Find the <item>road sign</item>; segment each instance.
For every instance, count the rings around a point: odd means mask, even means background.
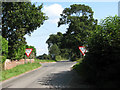
[[[79,46],[79,50],[80,50],[83,56],[85,56],[86,51],[85,46]]]
[[[33,50],[32,48],[26,48],[25,55],[26,53],[27,57],[29,57]]]

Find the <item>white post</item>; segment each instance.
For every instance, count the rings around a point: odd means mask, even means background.
[[[120,18],[120,0],[118,3],[118,15]]]

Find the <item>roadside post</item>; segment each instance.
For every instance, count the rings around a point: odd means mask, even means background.
[[[24,62],[26,65],[26,54],[24,53],[25,58]]]
[[[83,58],[83,56],[81,52],[80,53],[80,58]]]
[[[29,57],[33,50],[32,48],[26,48],[25,55],[26,53],[27,57]],[[32,63],[31,60],[31,56],[30,59],[30,63]]]
[[[29,58],[30,60],[30,64],[31,62],[31,54]]]

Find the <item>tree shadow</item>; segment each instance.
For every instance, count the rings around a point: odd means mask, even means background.
[[[50,73],[50,74],[46,76],[41,79],[38,79],[38,83],[42,85],[49,86],[49,88],[51,88],[63,89],[70,88],[68,89],[72,88],[70,89],[77,88],[90,88],[88,84],[87,86],[87,83],[82,80],[79,76],[76,76],[78,75],[74,73],[77,73],[73,70],[69,70],[71,71],[62,71],[58,73]]]

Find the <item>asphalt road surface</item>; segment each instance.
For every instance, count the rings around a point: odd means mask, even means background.
[[[42,63],[42,66],[39,68],[35,70],[21,75],[10,79],[3,82],[2,83],[2,88],[89,88],[92,86],[90,86],[86,83],[82,81],[82,80],[77,74],[74,70],[71,69],[71,67],[77,62],[65,61],[59,61],[61,62],[49,63]]]

